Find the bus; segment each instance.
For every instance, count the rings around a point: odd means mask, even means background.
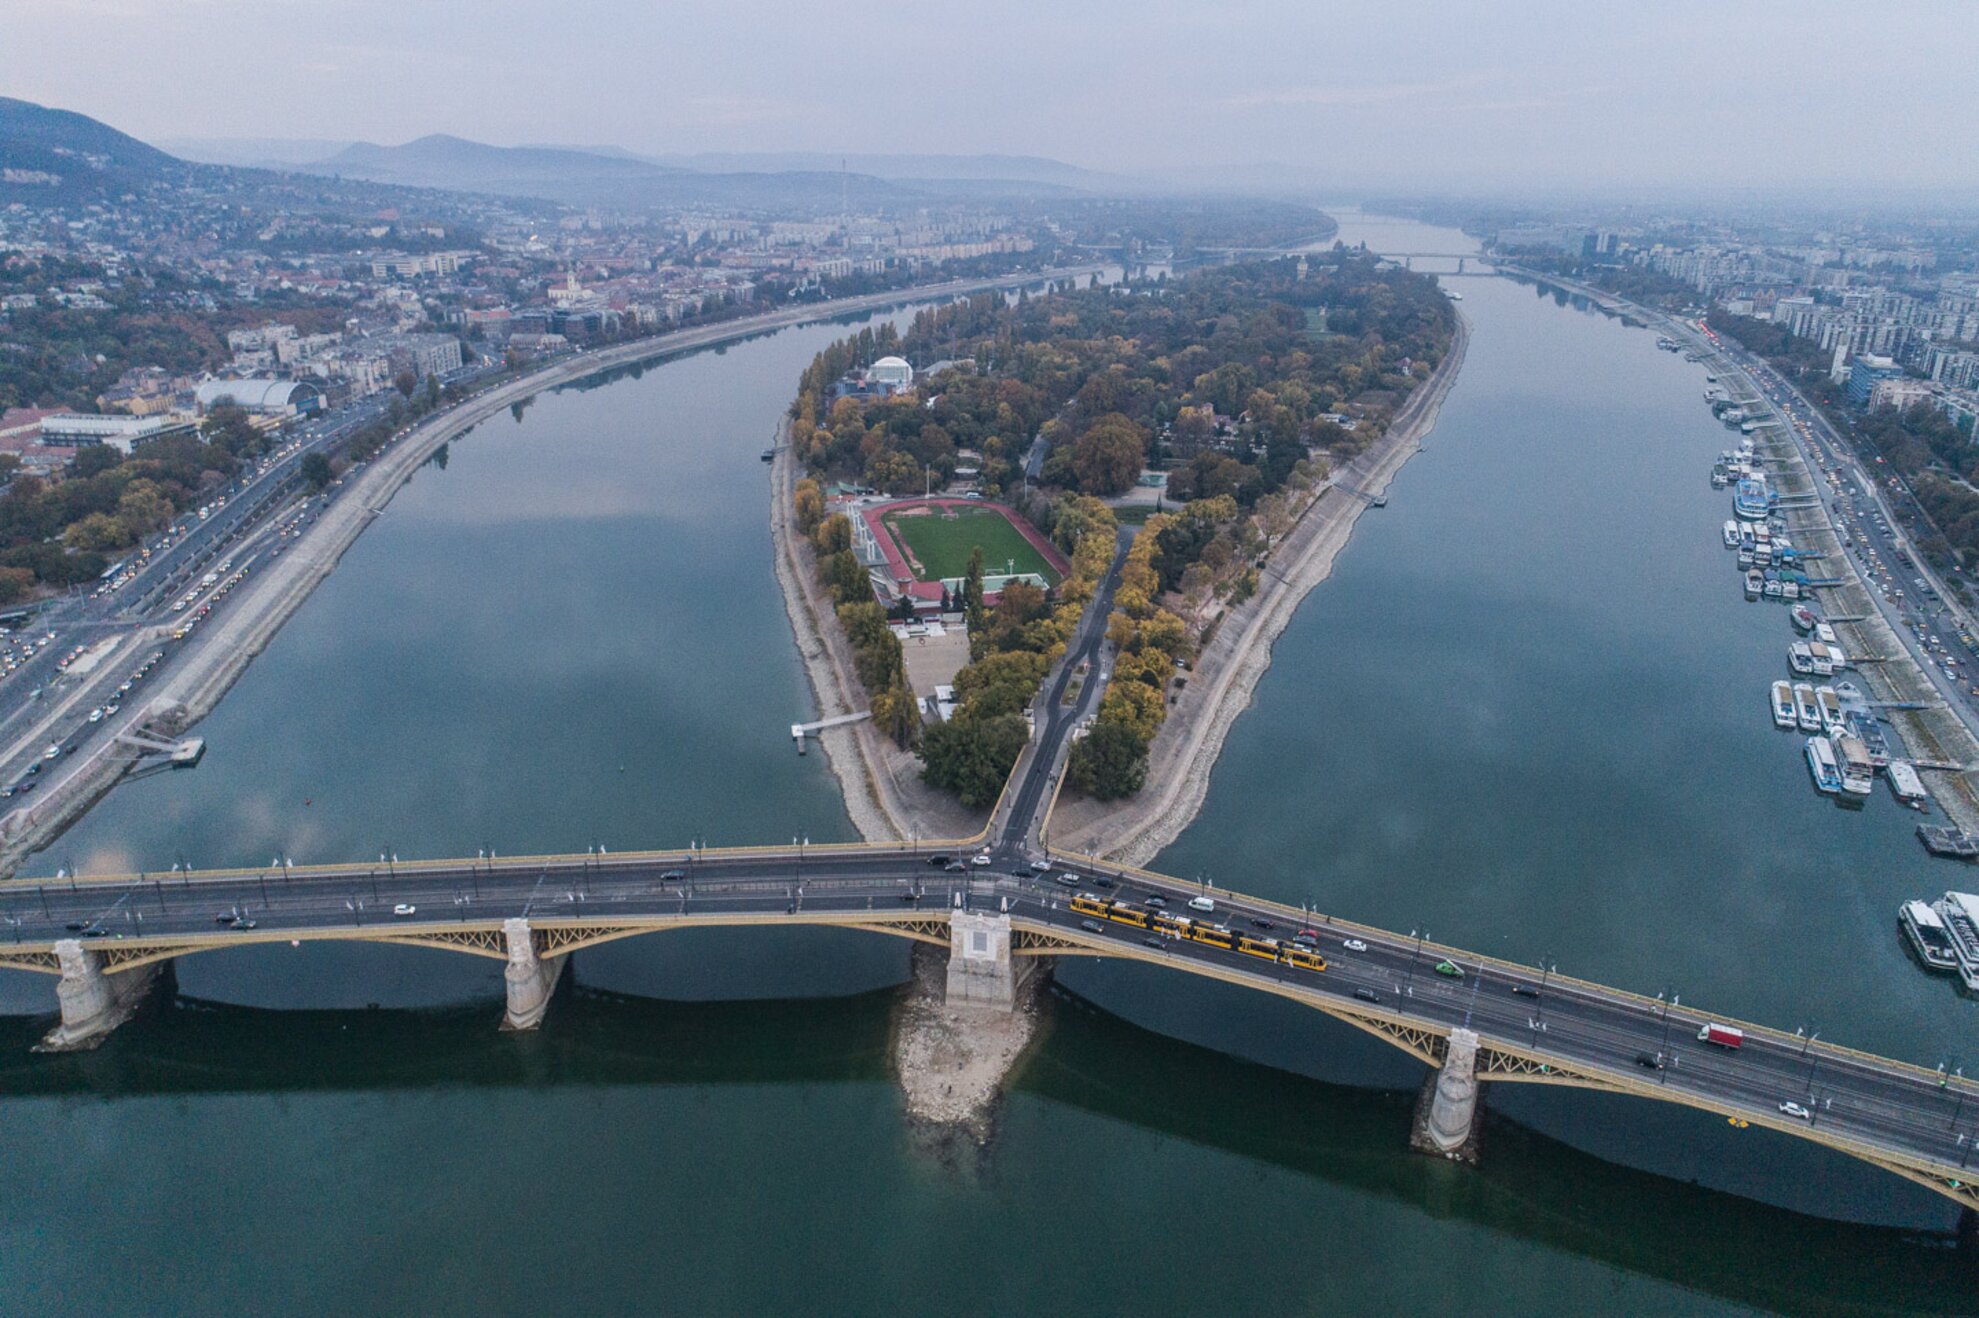
[[[1274,961],[1280,959],[1281,949],[1280,944],[1274,939],[1261,939],[1246,935],[1238,937],[1237,950],[1247,954]]]

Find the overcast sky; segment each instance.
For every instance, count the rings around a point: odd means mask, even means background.
[[[6,0],[7,94],[88,113],[143,138],[299,137],[397,142],[440,131],[496,143],[610,143],[638,151],[761,150],[1004,152],[1046,155],[1101,169],[1139,171],[1284,162],[1328,187],[1512,188],[1774,184],[1979,188],[1979,5],[1969,0],[1653,0],[1649,3],[1248,0],[1187,4],[1122,0],[970,5],[748,0],[484,0],[476,4],[361,0]]]

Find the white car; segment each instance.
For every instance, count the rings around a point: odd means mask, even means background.
[[[1782,1114],[1801,1120],[1811,1120],[1811,1112],[1805,1107],[1795,1102],[1785,1101],[1778,1104],[1778,1109]]]
[[[416,914],[416,906],[412,904],[401,903],[394,906],[392,914],[396,917],[409,917]]]
[[[1190,899],[1187,904],[1191,909],[1201,912],[1213,912],[1216,907],[1214,901],[1206,896],[1200,895]]]
[[[1344,941],[1342,945],[1345,950],[1359,953],[1367,951],[1367,945],[1364,941],[1357,938],[1351,938]]]
[[[986,851],[973,857],[970,862],[971,865],[977,867],[987,867],[991,862],[991,856]]]
[[[1048,872],[1051,867],[1050,862],[1046,860],[1038,859],[1030,862],[1030,868],[1033,872],[1042,874]]]

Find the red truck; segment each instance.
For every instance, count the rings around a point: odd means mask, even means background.
[[[1736,1049],[1742,1046],[1744,1038],[1742,1030],[1736,1027],[1714,1023],[1707,1023],[1698,1031],[1697,1038],[1700,1042],[1712,1044],[1727,1049]]]

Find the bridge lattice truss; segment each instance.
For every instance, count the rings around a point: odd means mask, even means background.
[[[1479,1081],[1566,1085],[1683,1104],[1741,1121],[1754,1122],[1823,1144],[1894,1173],[1979,1212],[1979,1185],[1943,1168],[1757,1111],[1733,1111],[1705,1098],[1644,1078],[1571,1065],[1508,1040],[1486,1039],[1478,1048],[1476,1064]],[[1325,994],[1287,980],[1261,981],[1255,973],[1172,956],[1168,953],[1056,927],[1013,922],[1011,952],[1017,956],[1106,956],[1144,961],[1286,997],[1327,1014],[1388,1043],[1432,1068],[1441,1066],[1447,1053],[1449,1028]],[[792,914],[773,919],[690,915],[624,922],[532,921],[532,939],[537,957],[554,958],[623,938],[690,927],[802,923],[863,930],[948,947],[950,940],[948,910],[875,913]],[[292,939],[361,940],[430,948],[501,960],[509,957],[505,934],[499,926],[470,924],[456,927],[300,930],[261,935],[220,934],[166,942],[119,942],[96,947],[104,972],[115,974],[199,952],[249,943]],[[60,975],[57,954],[43,949],[0,950],[0,967]]]

